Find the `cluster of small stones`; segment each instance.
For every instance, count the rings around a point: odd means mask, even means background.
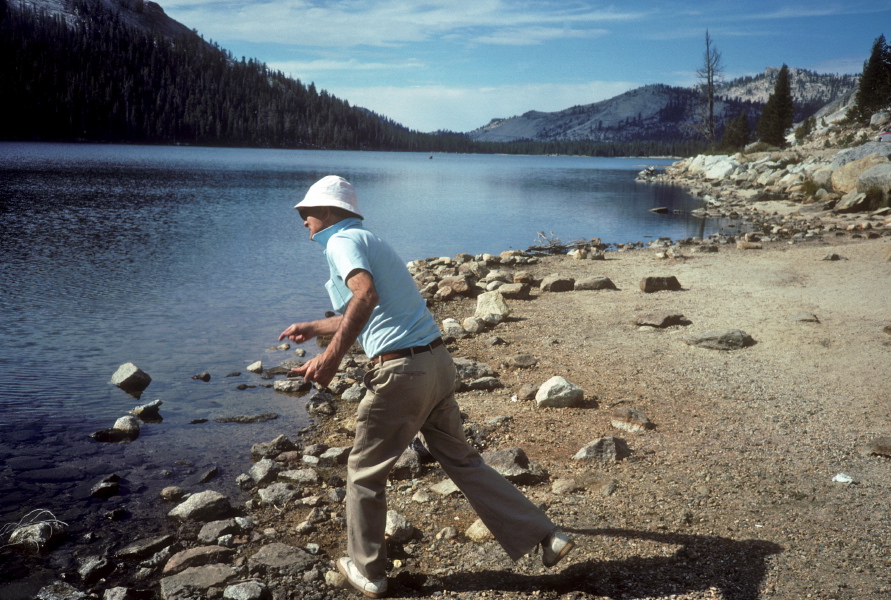
[[[796,152],[723,155],[701,155],[680,161],[661,170],[649,167],[638,174],[638,181],[671,183],[688,187],[693,195],[702,199],[705,207],[691,211],[696,217],[736,219],[752,223],[752,230],[762,233],[766,241],[788,240],[793,242],[818,239],[824,234],[863,236],[872,238],[891,234],[891,209],[865,211],[866,193],[876,189],[883,193],[886,203],[891,193],[891,144],[871,142],[858,147],[830,154],[805,156]],[[784,200],[803,205],[799,211],[783,215],[759,209],[759,201]]]
[[[247,502],[237,507],[222,493],[212,490],[189,493],[175,485],[161,490],[161,501],[176,504],[167,515],[178,528],[176,534],[145,539],[78,558],[78,580],[58,581],[42,589],[38,598],[67,600],[101,596],[103,600],[222,598],[230,600],[270,600],[295,597],[311,599],[342,598],[345,583],[335,566],[335,558],[319,542],[325,533],[342,537],[346,524],[344,511],[346,462],[351,447],[331,447],[322,443],[294,443],[284,435],[252,447],[251,469],[235,478],[237,485],[251,496]],[[307,410],[347,431],[355,431],[352,406],[362,397],[354,391],[365,372],[366,356],[347,356],[329,393],[313,389],[297,377],[278,380],[297,384],[284,393],[308,395]],[[487,463],[516,485],[537,485],[550,482],[549,473],[517,447],[486,451],[491,436],[510,422],[510,417],[498,416],[481,423],[464,422],[468,441],[481,451]],[[427,502],[431,494],[458,494],[456,486],[447,478],[436,481],[433,460],[419,440],[415,440],[398,460],[390,476],[392,486],[414,490],[413,502]],[[388,544],[435,544],[444,539],[469,545],[493,539],[481,520],[461,532],[449,527],[437,532],[419,531],[400,511],[390,510],[387,521]],[[537,387],[528,386],[520,393],[541,408],[591,405],[582,389],[557,375]],[[457,358],[458,386],[463,390],[503,388],[489,364]],[[573,460],[616,462],[632,453],[622,438],[606,437],[595,440],[579,450]],[[26,548],[49,547],[51,538],[64,535],[64,523],[22,527],[13,534],[12,542]],[[624,407],[610,415],[615,428],[640,432],[653,427],[646,415]],[[602,482],[561,479],[551,482],[554,493],[562,494],[592,486],[611,488]],[[118,478],[111,475],[93,488],[94,497],[107,498],[119,492]],[[529,368],[537,363],[531,355],[516,355],[505,360],[505,368]],[[279,518],[287,510],[289,520]]]

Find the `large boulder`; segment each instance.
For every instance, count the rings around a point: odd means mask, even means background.
[[[834,189],[837,193],[845,194],[858,189],[858,182],[861,175],[875,166],[888,163],[887,156],[876,154],[869,155],[841,166],[832,173],[831,182]]]
[[[891,159],[891,144],[879,142],[870,142],[860,146],[838,152],[832,161],[830,167],[835,170],[851,162],[857,161],[870,155],[875,154]]]
[[[868,192],[872,190],[878,190],[882,192],[884,198],[887,199],[891,193],[891,162],[873,166],[862,173],[859,178],[857,184],[857,191],[862,192]]]

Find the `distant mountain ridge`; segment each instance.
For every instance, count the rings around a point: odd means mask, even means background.
[[[504,142],[520,140],[552,141],[557,140],[592,140],[604,142],[642,140],[665,141],[695,138],[694,125],[702,100],[697,89],[655,84],[634,89],[604,101],[576,106],[556,112],[530,111],[522,115],[495,120],[467,134],[475,141]],[[769,66],[763,73],[753,77],[743,77],[718,86],[715,110],[719,133],[728,121],[745,111],[753,127],[775,84],[779,68]],[[789,69],[793,97],[796,105],[796,122],[816,113],[822,107],[852,94],[857,88],[859,75],[824,75],[801,69]]]
[[[200,37],[193,30],[168,16],[160,5],[150,0],[92,0],[95,4],[118,13],[124,24],[147,31],[152,31],[168,39],[172,39],[182,35]],[[9,0],[9,2],[36,11],[42,12],[50,16],[58,16],[64,19],[69,26],[73,25],[83,16],[78,13],[78,4],[69,0]]]

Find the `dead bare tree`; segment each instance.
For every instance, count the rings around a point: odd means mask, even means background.
[[[722,81],[723,75],[722,55],[717,49],[707,29],[705,35],[705,50],[701,67],[696,71],[703,100],[699,113],[696,125],[698,131],[712,147],[716,144],[715,104],[716,88]]]

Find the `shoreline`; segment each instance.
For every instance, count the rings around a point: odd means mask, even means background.
[[[496,544],[466,537],[475,517],[462,498],[430,491],[442,478],[431,465],[408,466],[408,479],[394,480],[389,503],[421,532],[392,547],[391,589],[396,597],[428,598],[439,593],[499,593],[500,597],[617,598],[636,589],[635,597],[734,598],[733,585],[764,598],[799,598],[812,593],[854,598],[891,591],[880,575],[883,565],[870,557],[871,532],[889,523],[874,511],[891,485],[888,459],[858,453],[861,446],[891,430],[880,400],[891,340],[881,327],[891,322],[886,300],[891,294],[891,238],[886,227],[875,240],[836,226],[805,242],[779,234],[747,248],[712,240],[717,252],[699,253],[691,243],[607,253],[604,260],[577,259],[567,255],[539,256],[501,269],[528,272],[535,283],[558,271],[566,278],[609,277],[619,289],[547,292],[530,285],[528,299],[507,301],[514,314],[493,329],[448,343],[455,357],[490,366],[493,375],[464,380],[478,388],[458,393],[468,432],[482,451],[518,447],[550,474],[545,482],[520,487],[582,543],[556,572],[544,571],[534,555],[512,565]],[[223,579],[204,590],[210,597],[235,581],[260,580],[269,588],[320,598],[351,598],[354,593],[339,588],[332,562],[343,553],[345,532],[336,477],[345,478],[345,467],[336,465],[350,444],[349,421],[354,405],[336,398],[305,435],[282,431],[302,448],[278,462],[277,478],[245,481],[252,499],[237,508],[254,526],[228,534],[226,559],[193,558],[179,565],[193,579],[212,570]],[[182,575],[160,570],[177,553],[215,545],[198,539],[202,522],[185,521],[154,568],[121,557],[121,539],[104,547],[118,567],[101,584],[160,590],[159,598],[185,597],[171,587]],[[557,374],[584,389],[583,407],[540,408],[522,395]],[[690,347],[682,341],[690,332],[736,326],[755,337],[756,345],[727,352]],[[632,454],[615,462],[576,462],[571,456],[588,443],[603,436],[624,439]],[[632,433],[611,426],[612,412],[627,407],[648,415],[656,427]],[[472,316],[476,300],[458,293],[452,301],[434,303],[436,321]],[[633,324],[637,314],[665,311],[681,313],[691,324],[661,328]],[[683,289],[645,294],[636,288],[641,276],[675,274]],[[689,558],[711,554],[753,563],[733,574]],[[292,572],[257,560],[254,553],[269,546],[303,567]],[[261,500],[257,491],[277,485],[285,504]],[[861,550],[819,551],[851,537]],[[830,471],[848,472],[856,484],[833,484]],[[819,321],[792,322],[788,313],[811,311]],[[534,367],[509,362],[521,353],[533,356]],[[299,479],[293,472],[315,468],[318,478]],[[822,560],[819,573],[800,553]],[[848,307],[852,293],[869,309]],[[642,573],[632,574],[639,560],[651,561]],[[848,572],[851,559],[870,568]],[[679,585],[678,575],[703,582]],[[75,589],[97,589],[73,578]],[[829,590],[831,581],[842,581],[848,587]],[[506,262],[517,262],[517,252],[509,252]],[[834,252],[843,260],[821,260]],[[342,450],[325,453],[318,444]],[[173,520],[160,529],[176,530]]]

